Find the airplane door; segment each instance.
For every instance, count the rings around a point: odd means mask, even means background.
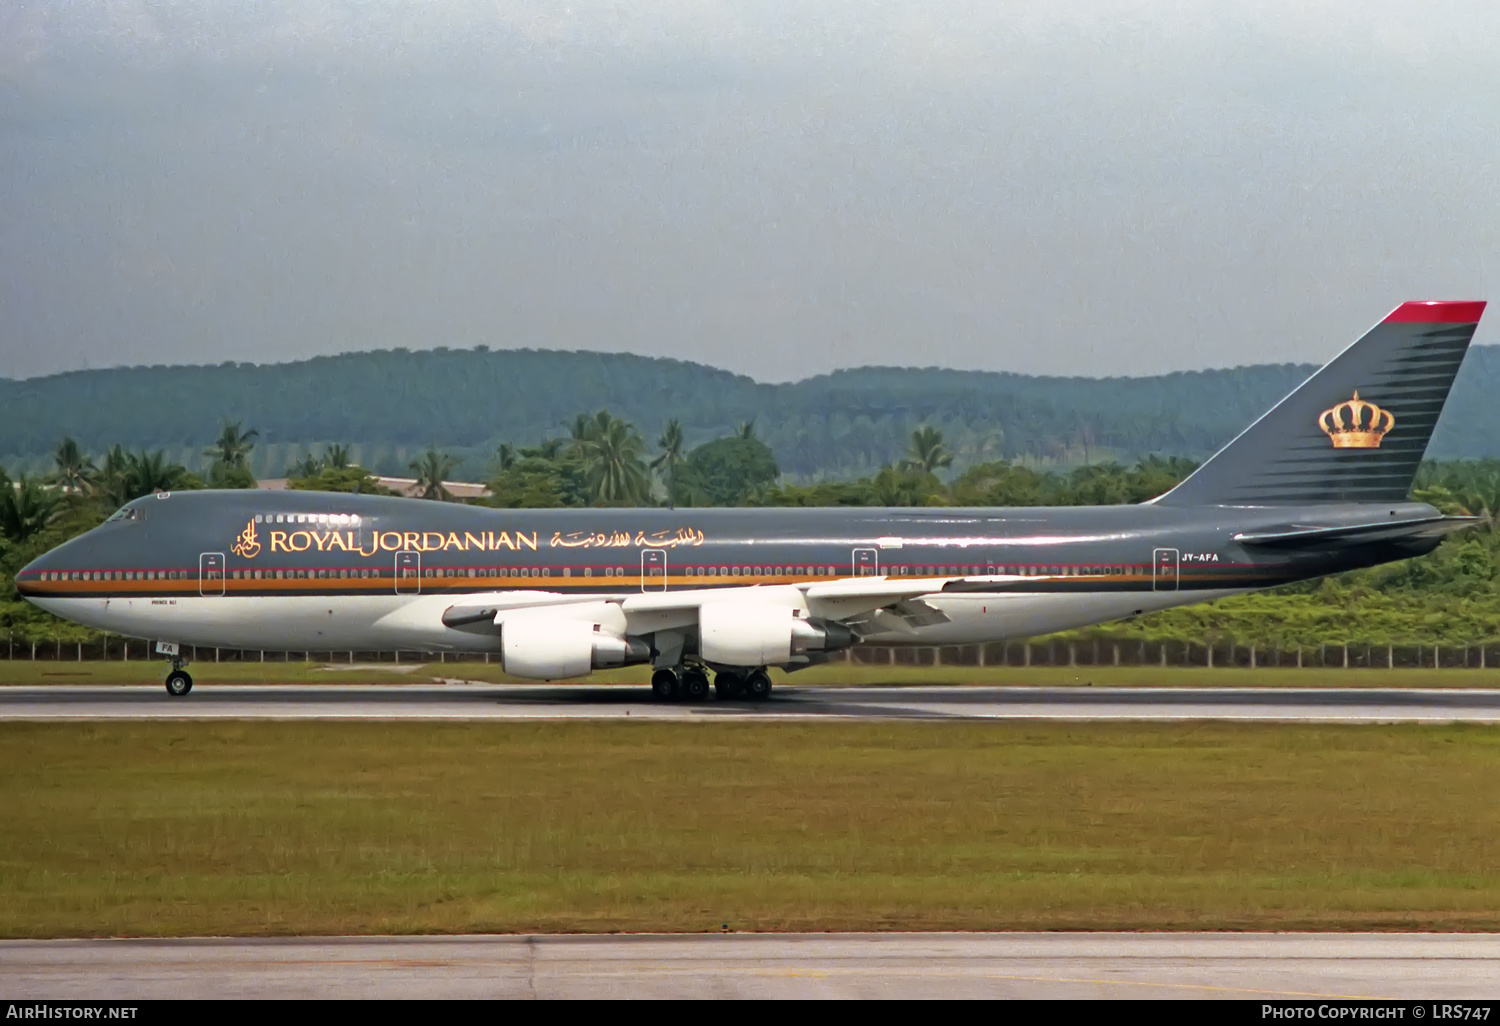
[[[225,592],[225,555],[221,553],[201,553],[200,558],[200,596],[222,596]]]
[[[395,593],[400,594],[419,594],[421,589],[421,578],[420,553],[413,551],[402,551],[395,554]]]
[[[1179,586],[1179,549],[1159,548],[1154,550],[1153,567],[1153,591],[1176,591]]]
[[[866,576],[879,576],[879,554],[877,549],[871,548],[855,548],[852,553],[852,560],[853,576],[857,577]]]
[[[662,549],[643,549],[641,555],[641,588],[642,592],[667,590],[667,552]]]

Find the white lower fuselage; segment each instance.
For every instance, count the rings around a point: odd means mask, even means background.
[[[442,622],[442,614],[455,604],[482,601],[490,592],[470,595],[308,596],[197,596],[102,598],[44,598],[31,600],[56,615],[93,628],[125,636],[197,646],[247,650],[500,652],[500,636],[448,629]],[[1046,634],[1239,593],[1239,590],[1182,592],[963,593],[927,595],[921,600],[947,617],[947,622],[917,627],[901,626],[864,635],[863,642],[884,645],[948,645],[986,643]],[[685,625],[657,613],[626,613],[626,630],[634,634]],[[597,595],[603,601],[626,596]]]

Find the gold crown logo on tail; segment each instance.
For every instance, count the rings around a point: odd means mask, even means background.
[[[1319,427],[1328,435],[1334,448],[1356,448],[1363,449],[1378,448],[1384,437],[1394,426],[1395,418],[1391,412],[1360,398],[1357,389],[1351,399],[1323,411],[1318,418]]]
[[[236,555],[247,559],[256,557],[262,550],[255,529],[254,520],[248,522],[231,549]]]

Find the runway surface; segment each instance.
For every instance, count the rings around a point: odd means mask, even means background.
[[[885,997],[1154,998],[1312,999],[1317,998],[1458,999],[1493,998],[1500,975],[1500,937],[1473,935],[1354,934],[825,934],[811,935],[585,936],[136,941],[0,941],[0,990],[8,999],[307,998]]]
[[[984,720],[988,719],[1292,721],[1326,723],[1414,722],[1500,722],[1500,690],[1385,689],[920,687],[779,687],[768,702],[661,703],[652,700],[649,688],[620,686],[522,686],[451,682],[446,684],[360,685],[202,685],[186,698],[174,699],[156,686],[58,686],[0,688],[0,720],[311,719],[529,720],[538,719],[638,719],[683,721],[808,719]]]

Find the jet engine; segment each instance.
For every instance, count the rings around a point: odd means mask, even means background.
[[[806,619],[801,610],[792,607],[750,602],[709,602],[699,610],[699,654],[707,663],[728,666],[754,666],[783,665],[809,650],[832,650],[848,647],[858,640],[852,630],[839,623]]]
[[[592,670],[648,662],[651,658],[651,647],[641,639],[616,635],[603,630],[600,625],[585,621],[542,616],[510,617],[501,626],[502,661],[506,673],[532,679],[555,680],[585,675]]]

